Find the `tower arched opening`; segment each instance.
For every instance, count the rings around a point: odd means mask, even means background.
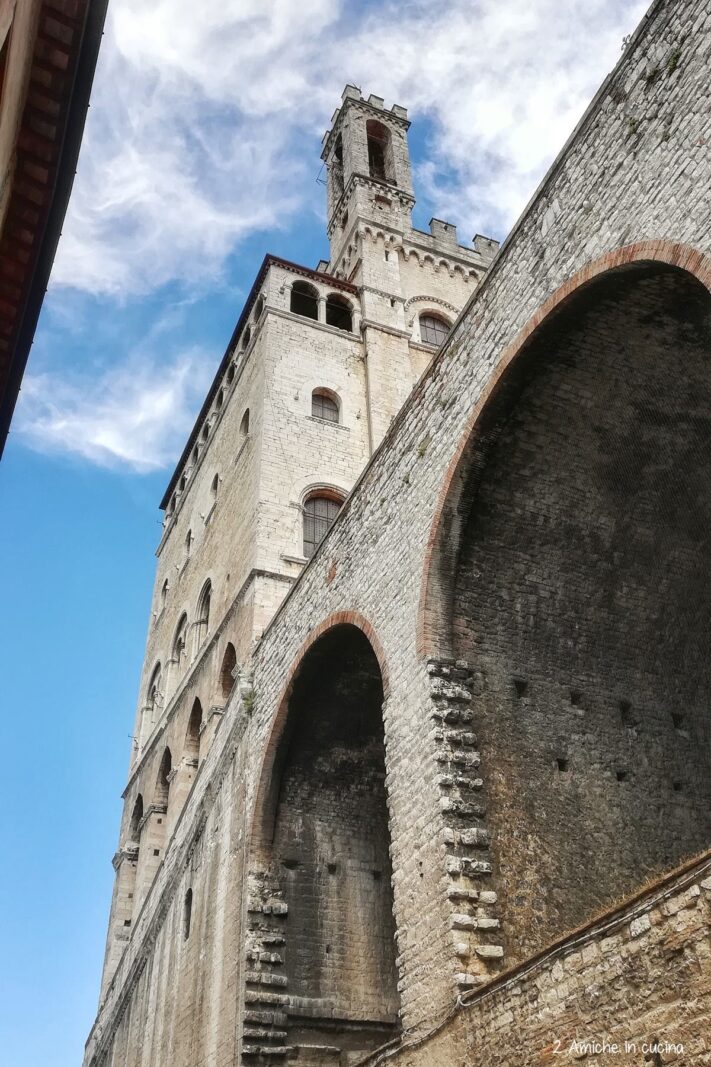
[[[384,124],[375,119],[367,120],[366,127],[369,173],[371,177],[391,183],[395,180],[393,163],[392,140],[390,131]]]
[[[318,320],[318,292],[315,287],[304,281],[295,281],[291,287],[290,304],[290,309],[292,313],[315,320]]]
[[[326,323],[337,328],[348,332],[352,332],[352,308],[349,301],[337,294],[331,294],[327,297],[326,304]]]
[[[659,263],[642,263],[602,276],[578,291],[540,326],[503,374],[477,420],[444,510],[431,587],[439,598],[440,649],[471,664],[476,681],[473,727],[479,738],[507,958],[510,963],[531,954],[621,896],[705,846],[711,835],[711,663],[708,656],[711,609],[707,587],[711,556],[711,296],[692,275]]]
[[[257,858],[272,893],[286,903],[284,959],[289,995],[295,1007],[289,1014],[289,1045],[337,1046],[345,1057],[374,1048],[396,1033],[399,1004],[397,986],[383,723],[383,680],[377,656],[364,633],[354,625],[338,625],[319,638],[305,655],[283,710],[283,729],[277,745],[268,783],[263,786],[255,830]]]

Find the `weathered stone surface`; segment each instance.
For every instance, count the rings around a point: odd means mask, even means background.
[[[614,931],[604,927],[495,985],[427,1039],[432,1020],[450,1012],[463,974],[495,980],[503,965],[522,961],[649,877],[709,843],[707,565],[709,435],[707,326],[711,216],[707,143],[709,9],[704,0],[661,1],[651,11],[404,410],[388,426],[432,353],[414,339],[419,294],[461,306],[474,284],[453,269],[468,259],[452,246],[448,269],[437,268],[433,254],[445,234],[402,237],[410,195],[364,182],[344,233],[332,231],[340,272],[368,260],[352,294],[367,335],[342,336],[324,323],[310,326],[289,313],[287,289],[300,275],[274,263],[263,278],[267,309],[217,411],[215,393],[207,438],[163,538],[136,734],[139,746],[127,788],[102,1005],[87,1046],[86,1064],[235,1067],[246,1049],[271,1047],[242,1028],[292,1030],[295,1009],[336,1028],[348,984],[328,970],[335,940],[313,941],[297,908],[327,900],[326,924],[371,963],[385,944],[370,933],[346,934],[344,916],[383,914],[392,903],[400,1023],[425,1041],[387,1055],[394,1067],[546,1063],[556,1043],[595,1030],[647,1041],[651,1031],[685,1042],[680,1064],[709,1064],[709,870],[693,894],[684,878],[647,912],[650,928],[640,928],[637,903]],[[382,674],[382,738],[319,746],[324,720],[316,720],[310,782],[295,770],[286,741],[299,735],[292,698],[307,657],[329,630],[342,627],[365,635]],[[367,806],[340,897],[343,857],[329,855],[328,813],[319,807],[319,784],[334,780],[338,758],[378,787],[381,805]],[[349,489],[369,454],[367,398],[373,442],[385,441],[308,567],[281,557],[298,546],[303,492],[314,482]],[[166,675],[163,705],[146,710],[147,684],[158,659],[166,666],[182,610],[191,614],[208,576],[215,590],[206,639]],[[247,953],[262,931],[263,943],[283,946],[287,989],[247,988]],[[330,428],[309,422],[308,397],[321,384],[342,397],[344,425]],[[300,998],[293,944],[325,966],[326,996]],[[228,641],[250,677],[221,702],[221,668]],[[358,809],[351,791],[323,790],[338,809],[338,842]],[[486,859],[460,852],[457,836],[480,830],[492,835]],[[195,698],[205,710],[198,763],[186,739]],[[165,749],[172,753],[169,805],[153,802]],[[364,1043],[371,1048],[396,1032],[391,1018],[374,1020]],[[184,558],[188,524],[201,532],[189,561]],[[293,489],[280,446],[294,444]],[[300,892],[286,905],[289,886],[309,882],[315,897]],[[299,802],[279,812],[281,782]],[[501,922],[494,946],[479,919]],[[246,405],[252,415],[246,444],[238,432]],[[376,845],[387,852],[389,867],[371,864]],[[456,913],[471,923],[463,936],[450,925]],[[280,415],[273,419],[264,398],[267,382]],[[164,575],[171,574],[171,596],[159,603]],[[467,940],[472,953],[464,965],[455,948]],[[335,661],[322,667],[323,682],[334,677]],[[335,281],[313,281],[322,296]],[[364,351],[373,387],[366,393]]]

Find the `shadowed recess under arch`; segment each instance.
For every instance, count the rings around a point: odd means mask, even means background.
[[[274,753],[254,825],[253,860],[265,899],[283,901],[284,971],[296,1008],[290,1015],[289,1044],[337,1047],[344,1053],[366,1052],[391,1037],[397,1027],[398,1005],[388,819],[385,786],[385,757],[382,713],[383,683],[379,662],[367,637],[357,626],[340,624],[320,636],[305,653],[286,696]]]
[[[711,753],[708,713],[711,691],[708,648],[711,625],[707,577],[711,560],[711,296],[693,275],[661,263],[640,263],[600,277],[582,289],[536,330],[492,391],[463,455],[455,499],[447,517],[449,550],[438,558],[442,646],[474,668],[474,728],[479,738],[507,958],[515,962],[630,890],[644,874],[657,874],[708,843]]]

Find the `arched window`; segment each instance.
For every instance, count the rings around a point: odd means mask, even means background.
[[[211,584],[209,580],[204,586],[199,598],[196,622],[196,649],[200,648],[207,635],[209,623],[211,598]]]
[[[200,701],[197,697],[193,704],[187,730],[185,742],[185,757],[196,762],[199,760],[200,736],[203,718],[203,709]]]
[[[160,605],[161,609],[165,607],[168,592],[169,588],[169,583],[167,577],[163,583],[161,588],[160,599]]]
[[[227,644],[223,658],[220,676],[220,688],[222,699],[226,702],[231,693],[235,683],[235,670],[237,665],[236,650],[231,642]]]
[[[219,475],[220,474],[216,473],[212,481],[211,486],[211,492],[213,499],[217,497],[219,488]]]
[[[303,281],[297,281],[293,283],[291,291],[290,308],[291,312],[314,320],[318,320],[318,292],[314,287]]]
[[[243,334],[242,346],[243,350],[249,346],[251,339],[251,329],[248,325]]]
[[[184,612],[178,623],[173,642],[172,655],[173,660],[179,667],[184,657],[187,633],[187,625],[188,623],[187,616]]]
[[[231,384],[234,379],[235,373],[235,366],[231,362],[228,368],[226,377],[228,384]]]
[[[151,723],[155,721],[155,714],[162,704],[161,679],[161,665],[159,661],[153,671],[147,689],[146,708],[149,713]]]
[[[186,555],[190,556],[194,539],[191,528],[189,529],[186,535],[185,542]]]
[[[209,424],[210,423],[206,422],[203,428],[202,433],[202,438],[203,442],[207,441],[209,434]]]
[[[216,407],[219,411],[223,405],[224,399],[224,392],[221,388],[218,392],[216,399]]]
[[[197,465],[198,460],[199,456],[199,446],[196,444],[193,449],[192,454],[192,462],[193,466]]]
[[[144,810],[142,794],[138,794],[133,809],[129,826],[128,836],[131,843],[138,845],[140,844],[140,840]]]
[[[366,124],[369,170],[370,176],[380,180],[389,182],[393,180],[392,153],[390,132],[383,124],[376,120],[369,120]]]
[[[332,179],[332,189],[334,201],[338,200],[342,194],[344,186],[343,163],[343,147],[341,135],[339,133],[335,146],[330,165],[330,175]]]
[[[175,492],[171,498],[169,506],[169,515],[173,515],[175,511],[177,499]]]
[[[183,934],[184,940],[188,940],[190,935],[193,894],[192,888],[189,888],[185,894],[183,914]]]
[[[240,425],[240,439],[243,440],[248,436],[250,425],[250,415],[249,408],[247,408],[244,413]]]
[[[264,295],[260,295],[257,300],[255,305],[254,316],[254,321],[257,322],[260,318],[264,309],[265,303]]]
[[[352,331],[352,311],[350,303],[344,298],[338,295],[329,295],[326,302],[326,323],[337,328],[350,332]]]
[[[430,344],[438,346],[442,344],[449,332],[449,325],[443,318],[427,313],[419,316],[420,332],[421,339],[423,343]]]
[[[167,809],[169,800],[171,774],[172,770],[172,758],[170,750],[167,746],[164,751],[159,770],[156,784],[155,795],[155,805],[158,807],[163,807]]]
[[[179,484],[179,488],[180,492],[183,492],[185,488],[187,479],[185,474],[184,473],[181,477]]]
[[[333,394],[329,391],[324,389],[318,389],[313,391],[312,396],[312,408],[311,412],[312,416],[329,422],[335,423],[339,423],[339,405]]]
[[[304,505],[303,540],[303,552],[305,557],[310,559],[313,555],[320,542],[329,530],[339,511],[343,501],[334,494],[321,493],[313,495],[307,499]]]

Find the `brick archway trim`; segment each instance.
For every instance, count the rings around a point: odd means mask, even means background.
[[[389,695],[389,675],[382,645],[371,623],[359,611],[341,610],[330,614],[310,632],[298,650],[276,703],[276,712],[269,729],[269,734],[262,757],[257,791],[251,812],[249,838],[251,850],[260,848],[262,844],[260,829],[260,820],[263,816],[272,781],[272,776],[277,750],[287,722],[289,700],[298,674],[309,651],[322,637],[335,628],[344,625],[350,625],[360,630],[367,639],[377,659],[382,679],[384,702]]]
[[[511,365],[521,353],[541,325],[582,289],[601,276],[633,264],[660,263],[685,271],[693,276],[711,292],[711,256],[683,243],[661,239],[633,243],[609,252],[587,264],[568,279],[542,304],[508,346],[502,352],[480,397],[469,416],[441,485],[425,551],[416,628],[416,645],[418,654],[424,657],[451,656],[447,626],[437,572],[437,564],[443,538],[446,511],[450,509],[458,490],[458,480],[466,462],[468,447],[483,412]]]

